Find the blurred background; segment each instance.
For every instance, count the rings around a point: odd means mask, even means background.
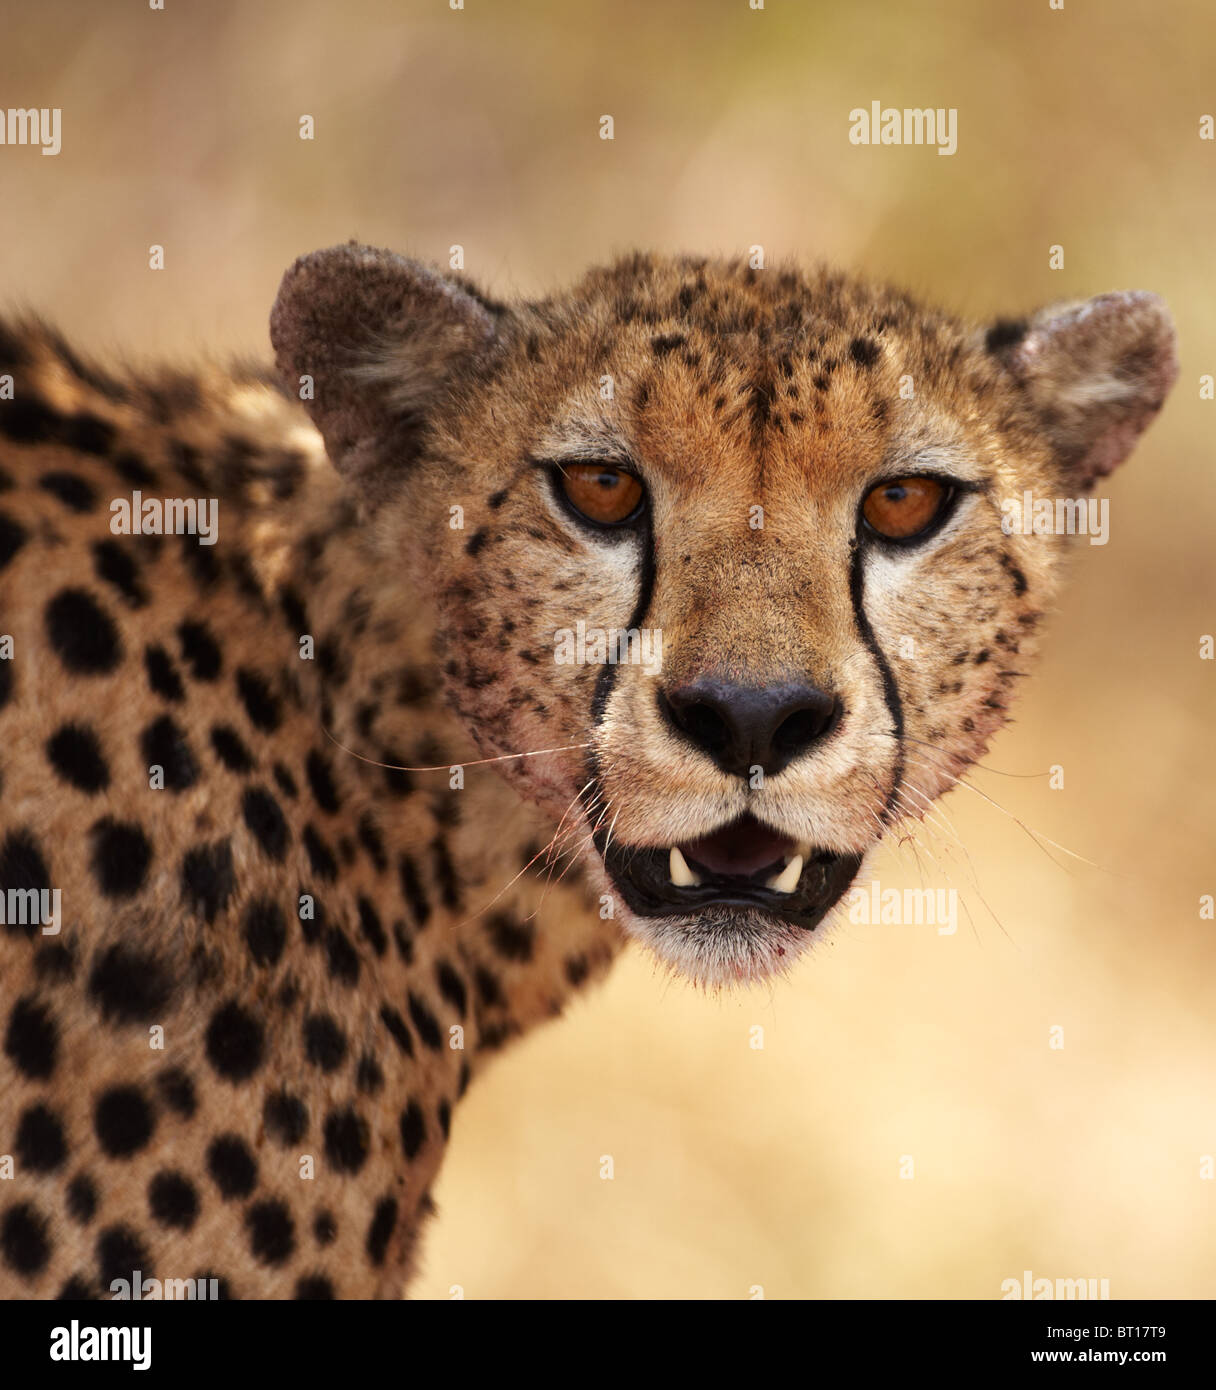
[[[1109,482],[1111,543],[1075,546],[1072,579],[1013,727],[911,843],[886,847],[873,868],[884,884],[958,888],[960,928],[839,926],[785,984],[713,999],[670,980],[632,947],[603,987],[507,1054],[475,1086],[459,1111],[413,1296],[694,1298],[997,1297],[1009,1277],[1106,1277],[1113,1297],[1216,1297],[1216,1183],[1202,1166],[1216,1151],[1216,923],[1200,918],[1200,895],[1216,892],[1213,662],[1200,660],[1200,637],[1215,630],[1216,401],[1200,399],[1200,375],[1216,371],[1216,143],[1199,139],[1202,115],[1216,115],[1216,16],[1208,0],[977,6],[970,0],[849,5],[779,0],[604,0],[600,3],[366,0],[104,6],[53,1],[5,8],[0,83],[3,105],[62,107],[62,153],[0,146],[0,303],[37,307],[85,347],[133,354],[268,353],[266,319],[281,272],[298,253],[354,237],[441,262],[460,243],[467,271],[498,296],[553,289],[593,262],[633,247],[825,259],[895,281],[957,312],[984,317],[1114,288],[1156,289],[1173,305],[1182,338],[1182,380],[1130,465]],[[848,112],[872,103],[958,108],[958,151],[850,145]],[[151,244],[165,246],[165,270],[148,271]],[[298,139],[301,115],[314,117],[315,140]],[[614,116],[615,140],[599,139],[601,115]],[[1064,269],[1048,269],[1051,245],[1064,246]]]

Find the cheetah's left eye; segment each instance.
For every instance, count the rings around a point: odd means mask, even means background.
[[[567,502],[581,517],[600,526],[616,526],[631,520],[638,512],[643,499],[644,490],[639,478],[614,465],[573,463],[560,466],[560,485]]]
[[[862,503],[862,514],[867,527],[885,539],[902,541],[914,539],[929,531],[942,516],[955,490],[938,478],[911,476],[882,482],[871,489]]]

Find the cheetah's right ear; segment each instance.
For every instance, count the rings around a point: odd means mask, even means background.
[[[1071,484],[1085,490],[1120,464],[1131,452],[1140,434],[1158,413],[1179,372],[1174,322],[1163,300],[1151,292],[1133,291],[1102,294],[1090,300],[1047,307],[1027,322],[1000,321],[987,334],[987,349],[1000,361],[1025,396],[1043,436],[1050,442]]]
[[[495,310],[460,284],[413,260],[353,242],[300,257],[284,275],[270,318],[270,332],[279,371],[289,391],[305,404],[337,469],[373,504],[393,495],[418,447],[429,409],[454,378],[487,356],[495,338]]]

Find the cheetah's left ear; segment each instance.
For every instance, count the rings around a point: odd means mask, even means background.
[[[1178,375],[1177,339],[1173,320],[1162,298],[1150,292],[1133,291],[1104,294],[1080,303],[1052,306],[1039,312],[1027,323],[999,323],[989,330],[985,343],[1026,393],[1037,427],[1048,437],[1070,481],[1084,490],[1119,465],[1131,452],[1139,436],[1156,415]]]
[[[494,340],[496,309],[456,282],[419,263],[389,252],[353,242],[300,257],[284,276],[270,318],[270,332],[278,369],[289,391],[301,399],[321,433],[333,464],[373,504],[392,495],[419,449],[427,418],[459,375],[485,359]]]

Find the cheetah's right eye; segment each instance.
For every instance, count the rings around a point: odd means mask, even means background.
[[[598,526],[615,527],[633,520],[640,512],[644,496],[643,484],[635,475],[611,464],[585,463],[570,463],[558,466],[559,484],[565,499],[579,516]]]

